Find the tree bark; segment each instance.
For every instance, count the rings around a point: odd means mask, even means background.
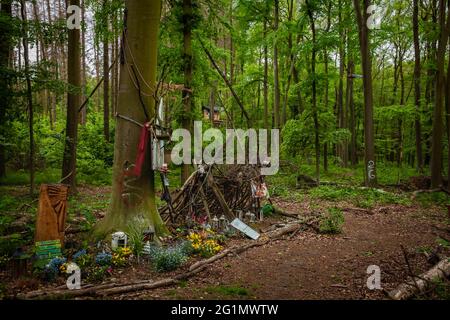
[[[109,58],[109,40],[108,42],[109,37],[108,32],[109,34],[109,26],[108,17],[104,16],[103,27],[106,29],[102,31],[106,32],[105,33],[103,41],[103,128],[104,138],[106,142],[109,142],[109,137],[110,133],[109,126],[109,117],[110,113],[109,108],[109,89],[110,85]],[[105,12],[108,4],[107,0],[103,0],[103,8]],[[103,13],[106,14],[106,12]]]
[[[83,100],[85,100],[87,96],[86,92],[87,88],[87,75],[86,52],[86,26],[84,23],[82,26],[81,34],[82,44],[82,92]],[[82,109],[80,117],[80,121],[81,125],[85,125],[87,121],[87,109],[86,107]],[[82,22],[83,24],[85,20],[85,1],[87,0],[82,0],[81,7]]]
[[[6,72],[10,67],[10,57],[12,45],[12,39],[11,34],[7,31],[11,28],[9,23],[12,15],[11,2],[1,0],[0,15],[2,19],[0,38],[0,70]],[[6,110],[11,106],[10,92],[9,92],[11,84],[9,78],[1,76],[0,81],[0,98],[3,104],[0,110],[0,134],[5,136],[4,131],[6,128]],[[6,151],[4,146],[0,141],[0,178],[5,177],[6,175]]]
[[[368,17],[367,8],[371,5],[371,0],[364,0],[364,10],[361,12],[360,0],[353,0],[355,9],[359,33],[360,50],[361,54],[363,75],[364,97],[364,132],[365,154],[365,185],[371,187],[376,187],[377,185],[376,165],[374,139],[373,112],[373,97],[372,76],[371,55],[370,57],[369,31],[367,25]]]
[[[80,55],[80,29],[73,29],[68,31],[69,35],[68,42],[68,60],[67,64],[68,68],[67,72],[69,89],[67,96],[67,113],[65,139],[65,144],[62,169],[62,182],[71,186],[71,193],[76,193],[76,166],[78,125],[78,109],[80,105],[81,70]],[[70,0],[70,5],[80,6],[80,0]]]
[[[182,92],[182,98],[184,110],[184,114],[182,120],[182,126],[192,134],[193,130],[192,121],[192,89],[191,91],[192,83],[193,62],[192,43],[192,23],[193,19],[192,4],[192,0],[183,0],[183,38],[184,82],[184,88]],[[190,174],[190,164],[182,164],[181,173],[181,185],[186,181]],[[213,113],[213,109],[209,111]]]
[[[414,74],[414,83],[415,105],[416,110],[415,123],[415,136],[417,164],[417,168],[420,173],[424,172],[423,171],[423,166],[422,143],[422,133],[420,115],[420,107],[421,89],[420,82],[421,64],[419,37],[419,22],[418,17],[419,7],[418,0],[413,0],[413,26],[414,48],[415,61]]]
[[[278,48],[277,37],[275,37],[273,52],[273,61],[274,83],[274,108],[273,106],[274,119],[273,128],[280,128],[280,97],[279,76],[278,53]],[[279,20],[279,0],[274,0],[274,30],[276,34],[278,30]]]
[[[267,44],[264,44],[264,77],[263,92],[264,114],[264,128],[268,130],[269,129],[269,125],[268,118],[269,120],[268,102],[268,48]],[[266,38],[267,34],[267,21],[265,18],[264,23],[264,39]]]
[[[316,180],[319,185],[320,181],[320,151],[319,128],[318,116],[317,103],[317,91],[316,68],[316,33],[315,22],[312,9],[309,0],[306,0],[307,12],[309,17],[311,30],[312,34],[312,42],[311,65],[312,89],[312,106],[314,123],[315,133],[315,142],[316,164]]]
[[[443,118],[443,111],[445,83],[445,73],[444,69],[445,65],[445,55],[449,36],[450,22],[450,10],[448,10],[446,20],[446,5],[445,0],[439,0],[439,16],[440,36],[437,54],[436,77],[435,102],[433,117],[432,138],[431,163],[431,188],[438,188],[442,183],[442,158]]]
[[[23,26],[22,28],[23,34],[23,38],[22,38],[24,50],[24,55],[25,75],[27,88],[27,92],[26,97],[27,101],[29,125],[29,161],[30,183],[30,195],[33,195],[34,187],[34,146],[34,138],[33,127],[34,115],[32,94],[32,90],[30,74],[29,60],[28,37],[28,26],[26,4],[25,0],[21,0],[21,14]]]
[[[338,99],[337,103],[338,105],[338,124],[340,129],[346,128],[346,110],[344,107],[344,91],[343,86],[345,67],[344,60],[345,62],[345,37],[346,39],[342,18],[342,10],[339,10],[339,22],[340,36],[342,40],[339,46],[339,74],[338,95]],[[347,167],[348,163],[348,153],[347,142],[343,141],[338,144],[338,155],[341,159],[343,167]],[[339,8],[341,8],[341,3],[339,0]]]
[[[112,199],[108,212],[96,229],[99,234],[103,235],[114,230],[126,230],[129,223],[133,218],[138,217],[142,219],[144,225],[153,226],[157,235],[165,234],[167,230],[156,208],[154,180],[154,174],[150,161],[150,145],[146,146],[146,159],[143,164],[141,176],[137,177],[126,175],[128,169],[132,167],[135,161],[142,128],[129,121],[120,118],[116,118],[114,157],[112,189]],[[155,99],[150,95],[140,96],[140,92],[134,85],[135,79],[132,72],[126,71],[133,68],[140,71],[138,79],[142,86],[145,82],[153,89],[156,85],[158,36],[161,7],[161,1],[145,0],[126,0],[125,28],[123,46],[124,61],[121,66],[119,99],[117,113],[141,123],[146,123],[155,117]]]

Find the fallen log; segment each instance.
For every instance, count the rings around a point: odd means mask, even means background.
[[[395,289],[389,292],[388,295],[391,299],[396,300],[405,300],[410,298],[414,295],[418,293],[424,292],[430,285],[433,280],[438,279],[442,279],[450,276],[450,262],[448,257],[443,259],[432,268],[419,276],[415,276],[409,279],[405,282],[401,284]]]
[[[287,212],[282,210],[278,207],[277,206],[273,206],[274,212],[276,214],[292,218],[298,218],[299,214]]]
[[[192,271],[203,265],[208,264],[209,264],[224,257],[230,253],[231,253],[233,248],[228,248],[230,249],[226,249],[220,253],[213,256],[205,260],[202,260],[195,263],[190,266],[189,270]]]
[[[153,289],[174,284],[178,281],[172,278],[166,278],[168,279],[163,279],[158,281],[154,281],[143,283],[137,284],[133,284],[121,286],[116,287],[102,290],[96,293],[98,295],[104,296],[116,294],[121,294],[129,292],[142,290],[149,289]]]

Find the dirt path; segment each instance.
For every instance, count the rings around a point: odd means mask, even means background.
[[[380,266],[382,274],[382,287],[388,291],[393,288],[407,276],[407,266],[400,246],[402,245],[410,252],[409,259],[415,272],[422,272],[430,267],[420,249],[436,247],[436,227],[445,217],[444,212],[424,212],[419,208],[393,207],[374,215],[346,213],[343,234],[336,236],[319,235],[309,231],[299,233],[291,239],[278,240],[264,246],[252,249],[238,256],[228,257],[211,265],[208,269],[189,281],[178,286],[149,292],[137,293],[126,298],[149,299],[322,299],[381,299],[385,297],[382,291],[371,291],[366,288],[367,266],[374,264]]]

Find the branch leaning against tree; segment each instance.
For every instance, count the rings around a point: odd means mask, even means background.
[[[246,110],[245,109],[243,104],[239,97],[236,93],[232,85],[228,80],[225,75],[219,67],[214,59],[211,54],[206,47],[200,37],[197,37],[203,50],[208,57],[211,62],[216,70],[220,75],[230,90],[232,94],[239,106],[242,112],[246,119],[248,127],[251,127],[251,120]]]

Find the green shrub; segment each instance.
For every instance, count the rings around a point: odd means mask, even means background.
[[[86,278],[88,282],[94,283],[98,283],[103,281],[105,277],[109,275],[110,273],[111,267],[109,266],[101,266],[95,265],[89,269],[87,278]]]
[[[141,255],[145,245],[144,240],[144,234],[145,228],[146,230],[145,224],[138,220],[135,220],[128,224],[127,230],[128,240],[131,247],[134,255],[138,257]]]
[[[160,272],[164,272],[171,271],[176,269],[186,262],[188,258],[183,248],[180,244],[176,246],[167,248],[159,247],[153,247],[150,254],[151,259],[154,267],[156,271]]]
[[[0,240],[0,255],[5,255],[10,256],[14,253],[16,249],[24,245],[26,241],[27,240],[23,239],[21,234],[15,233],[14,233],[5,238]]]
[[[393,204],[410,205],[412,201],[406,196],[384,191],[379,189],[365,188],[339,187],[331,186],[319,186],[321,187],[314,188],[309,191],[310,195],[314,198],[318,198],[331,201],[348,201],[359,207],[370,209],[377,205]]]
[[[319,226],[320,232],[325,233],[333,234],[337,234],[342,232],[342,227],[344,223],[344,216],[341,209],[335,208],[329,208],[327,213],[321,218]]]
[[[15,209],[17,206],[17,199],[16,199],[13,197],[5,194],[0,196],[0,212],[10,211]],[[0,226],[1,224],[1,219],[0,221]]]

